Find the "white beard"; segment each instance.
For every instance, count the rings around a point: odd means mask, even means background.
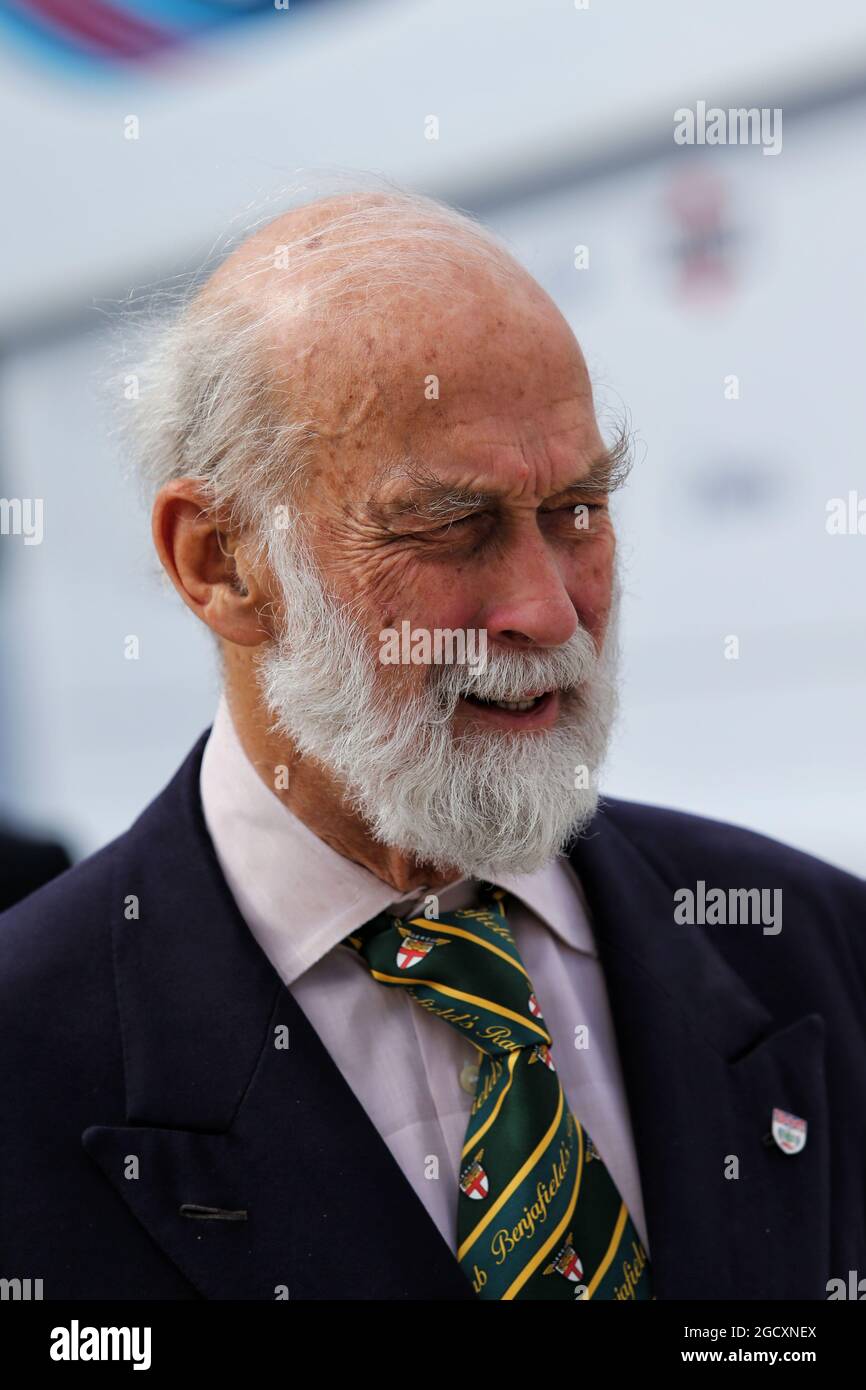
[[[367,636],[339,602],[325,591],[311,561],[297,541],[284,536],[285,548],[274,560],[285,599],[285,628],[257,659],[262,694],[277,731],[289,737],[301,753],[318,761],[335,777],[374,838],[436,868],[478,878],[536,871],[588,824],[598,805],[597,775],[607,750],[618,704],[620,582],[615,574],[611,607],[601,656],[588,632],[580,627],[568,642],[555,649],[507,652],[488,644],[486,666],[430,665],[422,691],[395,688],[398,668],[381,666]],[[456,736],[451,722],[462,692],[488,699],[512,698],[515,691],[560,687],[560,711],[554,728],[526,732],[476,728]]]

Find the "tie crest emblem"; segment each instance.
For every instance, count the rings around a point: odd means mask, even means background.
[[[583,1277],[583,1266],[576,1253],[573,1243],[573,1233],[569,1231],[566,1241],[551,1263],[547,1265],[543,1272],[547,1275],[557,1273],[574,1282],[580,1282]]]
[[[532,1064],[538,1061],[542,1062],[553,1072],[557,1071],[553,1060],[550,1046],[546,1044],[542,1043],[534,1046],[531,1050],[528,1060],[528,1064]]]
[[[429,937],[401,925],[397,929],[402,939],[397,951],[396,960],[397,966],[403,970],[410,969],[428,956],[434,947],[451,944],[447,938]]]
[[[487,1198],[489,1191],[489,1178],[480,1161],[485,1150],[481,1149],[461,1173],[459,1180],[460,1190],[469,1197],[476,1200]]]

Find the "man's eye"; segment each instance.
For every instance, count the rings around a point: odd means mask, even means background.
[[[458,526],[475,519],[478,513],[470,513],[465,516],[448,520],[440,525],[431,528],[426,534],[438,534],[447,532]]]

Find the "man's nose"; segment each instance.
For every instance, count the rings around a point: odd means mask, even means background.
[[[490,640],[517,647],[551,647],[565,644],[580,625],[577,612],[565,584],[555,556],[542,537],[538,536],[517,551],[503,557],[495,576],[491,575],[490,596],[485,612],[485,626]]]

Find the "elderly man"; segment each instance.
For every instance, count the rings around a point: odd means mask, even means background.
[[[598,776],[615,714],[618,586],[609,498],[628,473],[627,439],[602,440],[582,352],[556,306],[483,227],[435,201],[388,191],[324,198],[268,223],[234,251],[165,332],[150,362],[140,419],[158,555],[180,598],[218,639],[225,685],[216,715],[171,782],[126,834],[4,916],[0,933],[4,1037],[3,1276],[43,1277],[45,1298],[212,1299],[824,1299],[832,1279],[866,1267],[863,1170],[866,1081],[866,889],[860,880],[751,832],[669,810],[598,798]],[[719,916],[719,905],[769,902],[772,919]]]

